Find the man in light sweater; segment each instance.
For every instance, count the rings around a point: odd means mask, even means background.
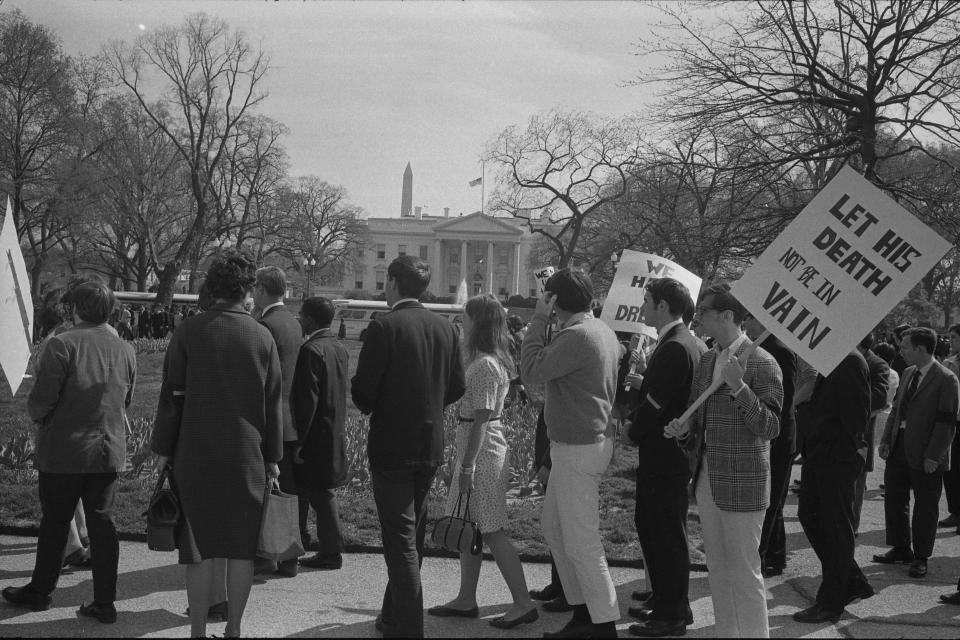
[[[555,273],[547,282],[522,345],[521,376],[526,383],[545,383],[545,419],[548,429],[552,467],[542,512],[542,531],[554,557],[567,601],[574,607],[573,618],[557,633],[545,633],[543,637],[616,637],[615,623],[620,616],[615,589],[608,569],[599,529],[599,482],[613,456],[614,440],[610,418],[615,395],[620,346],[613,331],[593,316],[590,310],[593,299],[592,283],[586,274],[566,268]],[[546,328],[555,310],[559,327],[550,344],[546,345]]]

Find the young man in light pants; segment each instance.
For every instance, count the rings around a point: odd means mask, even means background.
[[[615,588],[608,569],[599,529],[599,482],[613,456],[614,440],[609,420],[616,390],[617,369],[621,353],[616,334],[590,312],[593,299],[592,283],[585,273],[562,268],[548,280],[522,345],[521,376],[526,383],[546,383],[545,410],[552,464],[542,516],[542,531],[554,557],[567,600],[574,608],[573,618],[557,633],[545,633],[544,637],[616,637],[615,623],[620,617]],[[559,321],[558,330],[550,343],[546,344],[546,328],[555,309]]]

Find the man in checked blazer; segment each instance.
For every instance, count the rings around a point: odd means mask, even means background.
[[[422,558],[428,492],[437,469],[444,461],[444,407],[460,398],[465,390],[464,373],[454,326],[418,302],[430,281],[430,266],[421,259],[405,255],[395,259],[388,268],[385,292],[391,311],[371,321],[366,331],[351,388],[353,402],[362,413],[371,415],[367,450],[374,497],[380,519],[388,582],[377,627],[389,637],[423,637],[423,598],[419,564]]]
[[[931,328],[913,328],[904,333],[901,342],[901,354],[909,366],[904,373],[878,449],[879,455],[887,461],[884,475],[885,497],[886,542],[894,547],[886,553],[874,556],[874,561],[882,563],[912,563],[909,572],[911,578],[924,578],[927,572],[927,560],[932,553],[936,535],[943,474],[950,464],[950,448],[958,412],[958,380],[950,370],[933,358],[937,337]],[[914,495],[912,531],[908,508],[911,489]]]
[[[716,379],[723,382],[685,424],[674,418],[667,427],[664,435],[685,438],[691,455],[695,493],[702,527],[717,634],[721,637],[769,637],[765,590],[758,550],[764,517],[770,498],[770,440],[778,435],[783,392],[781,372],[773,356],[758,346],[748,358],[744,354],[753,344],[740,328],[748,311],[731,293],[729,283],[720,283],[707,288],[702,294],[697,310],[703,333],[714,339],[715,345],[701,359],[691,391],[691,399],[698,398]]]

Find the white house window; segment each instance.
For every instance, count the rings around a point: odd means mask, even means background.
[[[385,259],[386,249],[386,248],[385,244],[377,244],[377,256],[375,256],[379,259]]]
[[[419,248],[419,255],[420,259],[424,260],[428,260],[428,246],[426,245],[420,245]]]
[[[376,291],[383,291],[385,286],[385,271],[381,270],[377,270],[375,276],[375,287]]]
[[[407,245],[403,244],[399,245],[398,246],[398,255],[401,256],[405,256],[407,253]]]

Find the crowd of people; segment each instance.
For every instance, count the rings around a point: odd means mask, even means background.
[[[722,282],[705,288],[695,303],[685,285],[668,277],[647,282],[641,316],[657,338],[616,334],[595,316],[595,292],[587,274],[564,268],[551,275],[527,325],[488,294],[466,302],[459,329],[417,302],[430,284],[430,266],[412,255],[399,257],[388,266],[385,294],[392,311],[371,320],[352,379],[346,350],[331,330],[334,305],[322,296],[304,300],[297,318],[284,306],[285,274],[275,266],[259,268],[242,252],[226,251],[209,267],[200,311],[156,326],[172,328],[151,444],[161,467],[170,467],[183,511],[176,537],[180,563],[185,566],[191,635],[204,636],[208,620],[226,619],[226,636],[237,636],[255,573],[296,576],[300,565],[335,571],[344,564],[339,509],[334,492],[347,476],[344,430],[348,398],[370,421],[368,452],[372,491],[379,516],[387,578],[377,629],[388,638],[424,636],[423,589],[420,578],[429,490],[444,459],[444,408],[458,402],[457,462],[445,508],[448,514],[467,505],[513,598],[508,610],[489,624],[506,630],[538,620],[537,599],[547,611],[571,611],[567,624],[544,637],[616,637],[621,611],[600,535],[600,487],[619,437],[637,445],[635,523],[650,590],[632,593],[630,634],[641,637],[681,636],[694,621],[689,601],[688,509],[691,496],[698,506],[717,636],[769,637],[765,578],[784,573],[788,556],[783,513],[793,465],[801,463],[798,514],[804,532],[822,565],[822,579],[814,605],[793,615],[798,622],[837,621],[849,604],[875,592],[854,557],[863,498],[875,454],[886,460],[883,483],[888,552],[874,556],[875,563],[909,563],[909,577],[924,578],[939,527],[960,527],[960,469],[956,431],[960,401],[960,324],[949,327],[949,350],[931,328],[900,326],[885,343],[867,335],[828,376],[816,372],[761,325]],[[37,451],[42,519],[31,583],[2,590],[7,602],[37,610],[49,608],[63,563],[92,565],[95,599],[78,613],[113,623],[120,546],[111,513],[125,451],[125,416],[136,382],[136,357],[124,338],[147,314],[134,321],[103,283],[87,282],[71,286],[50,315],[27,408],[38,426]],[[540,525],[554,564],[550,585],[530,591],[506,524],[510,450],[501,419],[506,402],[534,402],[540,405],[534,466],[545,493]],[[300,539],[310,554],[277,562],[256,557],[265,499],[273,486],[298,497]],[[477,618],[481,555],[460,553],[460,591],[448,602],[425,611],[432,616]],[[950,513],[941,521],[938,502],[945,488]],[[941,601],[960,605],[960,586]],[[315,538],[307,526],[310,508],[316,512]]]

